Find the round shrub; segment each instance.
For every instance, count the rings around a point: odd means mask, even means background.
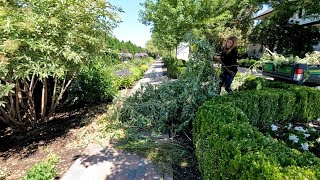
[[[116,78],[111,72],[106,69],[98,68],[94,66],[92,67],[86,67],[82,69],[73,84],[70,88],[69,93],[69,97],[68,99],[72,101],[72,104],[80,104],[78,103],[90,104],[99,103],[107,101],[111,101],[118,90],[118,87]]]

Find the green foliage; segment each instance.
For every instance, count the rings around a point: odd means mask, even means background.
[[[261,59],[264,62],[272,62],[275,66],[275,68],[279,67],[280,65],[287,64],[291,65],[300,63],[301,64],[306,64],[316,66],[320,64],[320,52],[315,51],[311,53],[306,53],[304,58],[300,58],[297,56],[292,56],[287,57],[280,54],[273,54],[272,56],[265,53]]]
[[[319,106],[318,106],[320,102],[320,98],[319,91],[313,88],[303,86],[288,84],[280,82],[267,80],[262,78],[250,78],[252,79],[248,79],[246,83],[240,89],[244,90],[253,89],[262,89],[273,88],[278,90],[279,89],[284,89],[291,92],[295,93],[296,100],[295,104],[296,104],[295,108],[292,110],[294,113],[294,119],[297,120],[304,122],[308,122],[313,120],[319,116],[320,108]]]
[[[126,100],[123,104],[120,120],[143,129],[150,129],[159,132],[170,131],[173,133],[184,131],[190,131],[192,121],[199,106],[201,106],[203,102],[216,96],[218,83],[216,70],[213,67],[213,62],[208,60],[210,45],[204,40],[200,40],[194,44],[198,49],[194,56],[188,61],[184,76],[177,80],[173,81],[164,82],[158,86],[147,85],[143,87],[141,91],[138,91]],[[179,61],[171,59],[167,59],[168,61],[177,63]]]
[[[239,54],[240,53],[244,53],[245,50],[247,46],[247,39],[246,35],[243,35],[241,30],[236,28],[236,27],[231,28],[229,27],[216,27],[215,29],[215,33],[214,33],[212,38],[214,39],[215,43],[215,47],[217,51],[221,52],[221,47],[225,46],[226,40],[231,36],[236,36],[238,39],[238,45],[237,45]]]
[[[6,174],[6,172],[0,169],[0,180],[5,180]]]
[[[238,61],[238,65],[241,67],[246,67],[247,68],[252,67],[258,62],[256,60],[252,59],[242,59]]]
[[[134,59],[128,63],[124,63],[110,64],[107,56],[107,59],[98,58],[95,62],[90,65],[83,68],[69,90],[67,103],[70,105],[79,104],[94,104],[109,101],[111,101],[117,93],[120,88],[128,88],[132,86],[134,82],[142,77],[144,72],[148,69],[150,64],[153,60],[152,58],[148,58]]]
[[[250,36],[250,40],[254,42],[259,42],[267,46],[272,50],[276,47],[276,52],[287,55],[297,55],[301,57],[306,53],[312,51],[313,49],[312,45],[317,44],[319,40],[320,34],[319,28],[314,26],[301,26],[293,23],[290,25],[289,20],[295,13],[299,13],[300,19],[313,19],[317,17],[318,10],[320,6],[317,0],[299,1],[301,0],[288,0],[279,2],[278,0],[255,0],[251,2],[261,5],[266,3],[277,10],[271,14],[271,18],[265,20],[254,28]]]
[[[225,2],[217,0],[203,0],[199,1],[183,0],[174,1],[172,0],[160,0],[158,1],[148,0],[142,4],[144,9],[140,12],[140,19],[143,24],[153,26],[153,33],[152,38],[159,49],[174,49],[179,43],[183,41],[183,36],[187,33],[192,32],[197,32],[201,35],[197,37],[205,37],[212,40],[217,40],[217,33],[227,30],[223,28],[238,29],[240,33],[246,40],[246,35],[249,30],[252,23],[252,15],[257,10],[257,6],[255,4],[251,4],[248,0],[232,0]]]
[[[58,174],[56,169],[55,166],[58,163],[59,159],[57,156],[53,155],[49,155],[49,157],[43,162],[37,163],[31,168],[27,170],[27,175],[22,178],[24,180],[54,180]]]
[[[253,0],[252,3],[262,4],[266,4],[270,5],[274,8],[281,12],[298,12],[298,11],[303,9],[305,11],[304,12],[302,15],[301,13],[302,17],[303,18],[313,17],[313,15],[318,13],[320,8],[320,5],[317,0],[306,0],[308,1],[292,0],[283,1],[279,2],[278,0]]]
[[[1,67],[0,70],[5,69],[4,73],[0,73],[0,104],[7,103],[2,107],[0,118],[10,126],[20,130],[24,130],[35,127],[36,123],[43,123],[50,118],[72,81],[83,65],[87,65],[106,48],[106,43],[112,30],[119,21],[117,14],[120,10],[109,3],[105,1],[86,0],[72,1],[48,0],[36,0],[6,1],[0,1],[1,6],[0,11],[0,57]],[[13,92],[8,94],[8,88],[12,87]],[[5,66],[1,65],[5,61]],[[14,89],[12,84],[16,85]]]
[[[68,99],[72,101],[67,103],[71,105],[77,103],[87,103],[92,104],[99,103],[112,100],[114,95],[118,92],[118,87],[116,83],[116,76],[111,72],[103,68],[94,66],[90,67],[86,67],[81,70],[77,78],[72,85],[69,90],[69,95]]]
[[[199,161],[199,165],[203,179],[293,179],[320,179],[320,160],[309,152],[300,152],[289,148],[282,142],[265,136],[257,129],[271,123],[289,121],[293,119],[295,107],[305,105],[296,103],[295,93],[288,91],[267,89],[259,91],[255,90],[235,93],[225,96],[221,96],[205,103],[199,110],[193,125],[193,134],[197,157]],[[313,109],[314,112],[319,112],[317,109]]]
[[[283,141],[290,147],[293,148],[298,149],[301,151],[307,151],[314,152],[314,154],[318,154],[318,153],[320,149],[319,145],[320,141],[320,131],[315,128],[314,124],[311,122],[307,124],[296,123],[298,124],[287,123],[283,124],[272,124],[271,127],[266,130],[265,131],[273,137]]]
[[[142,50],[144,49],[134,44],[130,41],[126,42],[122,41],[117,40],[119,39],[114,38],[110,38],[108,41],[107,48],[111,49],[117,52],[128,52],[134,55],[136,53],[144,51]]]
[[[158,55],[162,54],[159,49],[156,45],[154,41],[154,39],[152,39],[146,42],[146,48],[145,48],[150,56],[154,58],[155,60],[158,54],[160,54]]]
[[[186,61],[169,57],[164,57],[166,58],[162,58],[162,59],[164,63],[167,68],[167,77],[175,79],[180,78],[184,75],[186,67]]]
[[[296,11],[278,11],[274,12],[271,18],[263,21],[259,25],[255,26],[250,36],[250,42],[260,43],[265,46],[266,46],[271,50],[281,54],[287,55],[291,55],[303,57],[305,53],[312,52],[313,50],[313,45],[318,45],[320,35],[320,31],[318,27],[310,26],[303,26],[295,24],[289,24],[289,20],[293,15]]]
[[[134,82],[135,81],[143,77],[145,71],[148,70],[150,62],[154,59],[151,58],[143,58],[139,59],[134,59],[128,63],[124,64],[119,64],[112,67],[113,74],[117,74],[117,72],[125,72],[115,76],[117,76],[117,78],[119,88],[129,88],[133,86]]]

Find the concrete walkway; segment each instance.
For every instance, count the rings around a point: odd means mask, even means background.
[[[144,78],[138,81],[138,83],[134,86],[130,92],[130,94],[133,94],[135,92],[139,89],[140,89],[141,85],[149,83],[149,84],[156,85],[161,83],[164,81],[168,80],[167,75],[166,77],[167,71],[167,70],[163,63],[161,59],[157,60],[153,63],[148,71],[144,74]]]
[[[85,151],[80,157],[76,157],[77,159],[74,163],[64,175],[61,179],[64,180],[151,180],[156,179],[173,180],[172,173],[164,173],[159,170],[153,163],[135,154],[122,151],[115,149],[111,144],[105,143],[107,144],[89,144]],[[142,84],[149,83],[154,84],[158,84],[167,79],[165,76],[166,70],[164,67],[164,65],[161,60],[157,60],[145,74],[144,78],[139,81],[133,88],[130,92],[131,94],[138,90]],[[169,137],[164,136],[164,140]]]

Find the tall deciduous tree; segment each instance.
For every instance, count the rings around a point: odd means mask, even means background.
[[[252,24],[253,24],[252,18],[253,12],[257,11],[258,5],[256,4],[250,4],[248,0],[231,0],[227,1],[219,0],[201,0],[197,1],[191,0],[148,0],[142,4],[144,9],[141,11],[140,16],[141,22],[147,25],[152,25],[153,37],[157,45],[162,48],[171,49],[179,44],[183,40],[184,36],[187,32],[194,32],[200,36],[205,36],[213,41],[217,39],[219,33],[225,28],[238,29],[241,31],[241,35],[246,38]]]
[[[103,0],[2,0],[0,4],[0,52],[3,54],[1,63],[6,71],[6,74],[1,73],[0,99],[5,103],[3,107],[0,107],[0,120],[15,128],[25,129],[40,122],[44,122],[49,119],[52,115],[63,95],[82,65],[90,62],[95,55],[105,46],[110,31],[116,24],[119,20],[117,16],[118,9],[113,6],[109,3]],[[4,83],[16,86],[8,91],[2,87]]]

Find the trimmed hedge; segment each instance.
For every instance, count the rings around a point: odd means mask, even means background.
[[[298,104],[301,100],[301,94],[313,97],[316,95],[320,96],[320,92],[313,92],[312,88],[305,93],[292,90],[270,89],[264,86],[263,90],[254,90],[232,93],[234,94],[218,97],[205,103],[199,110],[193,125],[193,130],[194,142],[196,149],[196,153],[199,163],[200,170],[204,179],[320,179],[320,159],[316,157],[310,152],[299,152],[298,150],[290,149],[286,144],[271,137],[267,137],[259,131],[259,128],[270,125],[276,122],[292,121],[298,119],[299,115],[295,111],[298,109],[309,110],[308,114],[312,114],[319,117],[319,112],[316,108],[309,108],[309,104]]]
[[[264,89],[266,89],[271,88],[279,90],[280,89],[284,89],[291,92],[295,93],[296,97],[296,105],[297,105],[293,111],[294,113],[294,119],[300,122],[306,122],[311,121],[317,118],[320,111],[320,91],[313,88],[308,87],[299,85],[289,84],[281,82],[268,80],[263,78],[250,78],[238,89],[241,90]]]
[[[163,58],[163,60],[164,63],[167,68],[167,75],[169,78],[173,78],[175,79],[180,78],[184,74],[186,67],[186,61],[184,60],[178,59],[167,57]]]

